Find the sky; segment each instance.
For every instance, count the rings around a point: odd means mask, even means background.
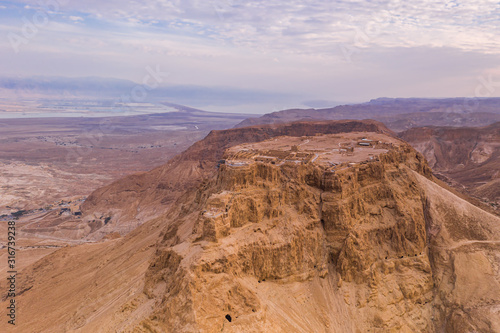
[[[485,0],[432,1],[428,0],[401,1],[397,0],[345,1],[305,0],[257,0],[253,1],[231,0],[142,0],[138,1],[108,0],[27,0],[23,1],[0,1],[0,77],[52,76],[77,77],[93,76],[126,79],[141,83],[152,68],[162,73],[161,85],[191,85],[205,87],[219,87],[273,93],[289,97],[290,104],[313,100],[317,104],[361,102],[380,97],[500,97],[500,2]]]

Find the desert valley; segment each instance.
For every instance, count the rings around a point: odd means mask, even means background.
[[[491,0],[400,1],[280,0],[152,0],[130,1],[0,0],[0,231],[0,333],[500,333],[500,23],[500,2]]]
[[[435,332],[495,332],[499,330],[500,282],[500,219],[498,211],[498,162],[500,139],[498,123],[480,127],[411,127],[398,133],[375,120],[300,120],[242,127],[237,116],[182,112],[175,116],[166,115],[79,120],[78,126],[70,120],[5,120],[2,135],[2,233],[3,253],[0,260],[7,261],[7,221],[15,221],[17,249],[19,332]],[[96,143],[85,141],[101,123],[114,130],[95,138]],[[85,155],[71,159],[76,147],[85,146]],[[2,308],[6,310],[7,294],[3,294]],[[237,128],[218,131],[216,126]],[[212,125],[204,117],[215,117]],[[257,123],[258,117],[243,121]]]

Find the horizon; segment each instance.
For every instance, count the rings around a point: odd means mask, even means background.
[[[349,3],[344,1],[300,0],[285,4],[275,1],[244,2],[233,0],[216,0],[211,2],[179,1],[127,3],[87,1],[82,3],[66,0],[47,0],[38,4],[35,0],[22,1],[0,1],[0,34],[4,35],[0,42],[0,62],[10,65],[2,68],[0,78],[60,77],[75,80],[89,78],[129,80],[141,85],[152,72],[163,73],[159,84],[172,87],[191,86],[214,91],[215,100],[190,102],[184,97],[181,104],[223,112],[259,110],[253,113],[266,113],[288,108],[305,107],[304,102],[314,101],[332,105],[361,103],[384,96],[392,98],[407,98],[500,97],[500,41],[493,37],[499,33],[500,4],[493,1],[449,1],[435,5],[422,0],[410,4],[397,0]],[[224,88],[246,93],[247,98],[237,97],[224,101]]]
[[[2,332],[329,332],[500,332],[500,66],[500,0],[290,0],[0,0],[0,252]]]

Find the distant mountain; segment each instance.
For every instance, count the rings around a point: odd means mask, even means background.
[[[331,108],[317,109],[293,109],[270,113],[258,118],[248,119],[236,126],[241,127],[263,124],[274,124],[305,120],[375,119],[382,122],[391,129],[395,131],[402,131],[414,127],[434,125],[439,126],[485,126],[500,120],[500,98],[491,98],[471,99],[459,98],[437,99],[411,98],[379,98],[366,103],[350,105],[343,105]]]
[[[28,78],[0,78],[0,89],[4,89],[26,94],[32,93],[53,95],[58,94],[80,96],[97,95],[103,97],[110,95],[115,95],[119,92],[130,90],[137,85],[133,81],[109,78],[89,77],[77,78],[55,77],[30,77]]]
[[[76,97],[83,97],[101,99],[107,98],[117,99],[124,94],[131,94],[135,88],[141,85],[132,81],[112,78],[88,77],[75,78],[59,77],[30,77],[26,78],[0,78],[0,92],[7,92],[11,95],[23,96],[38,95],[38,97],[63,97],[67,98]],[[287,94],[246,89],[239,89],[227,87],[210,87],[191,85],[165,85],[168,82],[164,82],[154,89],[146,89],[147,93],[142,96],[140,102],[159,102],[167,100],[179,104],[193,105],[197,107],[210,106],[233,106],[253,104],[257,105],[261,104],[284,103],[299,97]]]

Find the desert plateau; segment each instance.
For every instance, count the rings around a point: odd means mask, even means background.
[[[382,124],[374,121],[324,121],[271,125],[214,131],[166,164],[149,172],[126,177],[92,193],[87,200],[76,205],[81,214],[77,219],[72,213],[40,216],[37,223],[18,222],[23,235],[39,228],[39,241],[25,244],[26,265],[20,275],[18,303],[29,314],[17,328],[22,331],[80,332],[220,332],[427,332],[431,331],[466,332],[476,328],[485,333],[499,330],[498,312],[500,289],[498,259],[500,218],[459,197],[440,185],[424,157]],[[41,295],[51,294],[50,301]]]
[[[304,0],[287,1],[269,0],[152,0],[132,1],[0,0],[0,333],[500,333],[500,24],[500,1]]]

